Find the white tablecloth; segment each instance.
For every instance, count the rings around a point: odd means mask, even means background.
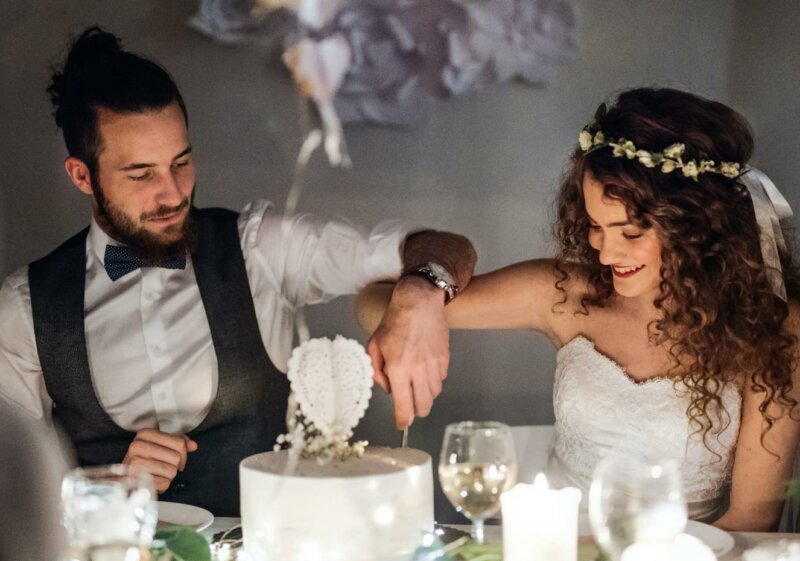
[[[733,550],[723,556],[719,557],[719,561],[741,561],[743,552],[764,541],[774,541],[784,538],[800,540],[800,534],[780,533],[748,532],[729,532],[734,537],[736,544]],[[210,539],[214,534],[240,524],[240,519],[220,517],[215,519],[211,526],[202,533]],[[501,530],[500,526],[488,526],[485,528],[487,541],[501,541]],[[453,526],[459,529],[469,531],[469,526]]]

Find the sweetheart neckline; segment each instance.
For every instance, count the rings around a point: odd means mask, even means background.
[[[562,352],[574,343],[583,343],[588,346],[595,355],[613,367],[613,369],[620,373],[624,379],[636,386],[643,386],[663,382],[673,384],[675,380],[666,376],[660,375],[644,379],[645,380],[638,380],[629,373],[626,368],[622,366],[613,359],[607,355],[598,350],[594,342],[588,338],[582,335],[577,335],[562,346],[557,352],[559,358]]]

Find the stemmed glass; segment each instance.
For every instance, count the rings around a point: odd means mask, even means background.
[[[652,462],[630,457],[614,457],[602,461],[595,471],[589,494],[589,518],[596,542],[613,561],[618,561],[626,547],[638,541],[671,541],[684,530],[687,520],[687,509],[678,463],[671,460]]]
[[[497,422],[480,422],[466,421],[448,425],[444,435],[438,471],[444,493],[457,511],[463,514],[472,521],[471,536],[479,544],[484,543],[484,520],[497,514],[500,509],[500,495],[515,484],[517,468],[514,446],[510,429],[507,425]]]
[[[156,494],[151,476],[146,472],[124,465],[113,465],[74,469],[65,476],[62,485],[63,522],[66,528],[72,555],[82,560],[113,560],[126,561],[148,558],[141,552],[152,542],[157,522]]]

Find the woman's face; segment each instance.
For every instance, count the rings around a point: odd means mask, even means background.
[[[583,194],[585,207],[590,225],[588,240],[591,246],[599,252],[600,263],[611,268],[614,289],[619,295],[627,297],[651,296],[655,298],[659,293],[661,258],[661,244],[654,228],[644,229],[630,222],[624,204],[604,196],[603,186],[588,170],[583,177]]]

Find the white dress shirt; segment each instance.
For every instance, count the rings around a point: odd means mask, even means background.
[[[187,258],[186,269],[142,268],[112,282],[104,268],[105,244],[118,245],[92,221],[86,243],[85,332],[92,382],[101,406],[120,427],[133,431],[149,427],[172,433],[186,433],[203,421],[210,408],[217,390],[217,362],[191,259]],[[284,372],[292,349],[296,311],[304,305],[327,301],[338,295],[354,293],[370,282],[399,276],[401,268],[401,247],[410,229],[396,221],[383,221],[368,234],[349,224],[335,221],[326,222],[305,214],[283,219],[267,201],[256,201],[247,205],[238,220],[241,245],[262,339],[268,355],[277,368]],[[27,266],[9,276],[0,290],[0,397],[50,424],[52,401],[46,390],[34,335]]]

